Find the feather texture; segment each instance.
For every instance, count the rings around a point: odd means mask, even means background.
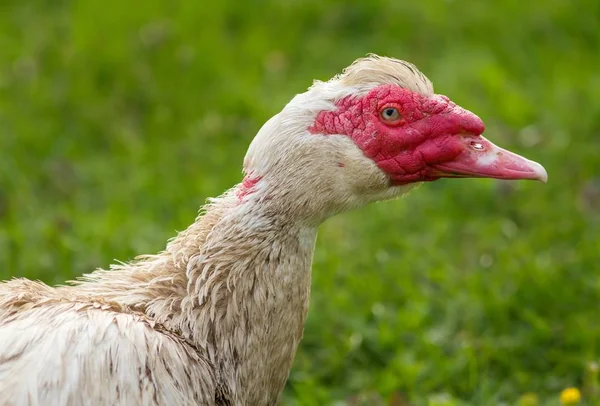
[[[285,384],[302,333],[309,302],[311,262],[319,223],[331,216],[375,201],[398,197],[415,186],[390,187],[388,176],[347,137],[341,135],[317,136],[307,131],[320,111],[334,109],[336,101],[348,95],[361,94],[386,81],[427,94],[432,92],[431,84],[412,64],[371,56],[353,63],[344,73],[327,82],[316,82],[308,91],[295,97],[284,109],[265,124],[254,139],[244,161],[245,174],[253,178],[251,191],[240,185],[208,203],[193,224],[170,241],[164,251],[156,255],[141,256],[132,262],[113,265],[109,270],[98,270],[64,286],[54,287],[20,278],[0,284],[0,405],[34,405],[275,405]]]

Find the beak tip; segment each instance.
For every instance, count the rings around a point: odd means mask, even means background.
[[[547,183],[548,179],[548,174],[545,168],[540,164],[536,162],[532,162],[535,175],[536,175],[535,180],[538,180],[544,183]]]

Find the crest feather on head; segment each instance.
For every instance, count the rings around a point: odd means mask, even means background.
[[[333,79],[347,86],[357,86],[395,84],[403,88],[428,96],[433,95],[433,86],[430,80],[412,64],[408,62],[392,58],[379,56],[374,54],[370,54],[366,57],[357,59],[340,74]]]

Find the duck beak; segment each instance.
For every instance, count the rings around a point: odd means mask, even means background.
[[[478,134],[477,136],[460,136],[462,152],[452,160],[433,165],[433,175],[439,177],[468,177],[491,178],[510,180],[538,180],[546,183],[548,178],[547,172],[542,165],[499,147]]]

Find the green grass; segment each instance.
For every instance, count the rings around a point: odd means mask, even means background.
[[[329,220],[322,228],[315,257],[312,302],[304,337],[282,403],[292,405],[366,404],[400,405],[398,392],[417,405],[479,405],[515,404],[524,392],[537,392],[541,404],[557,405],[559,391],[568,386],[585,386],[584,401],[593,404],[586,365],[600,358],[600,7],[598,0],[414,1],[350,1],[296,0],[236,2],[118,0],[4,0],[0,6],[0,279],[21,275],[55,284],[113,261],[160,250],[168,238],[191,222],[205,198],[217,195],[241,179],[241,162],[246,148],[261,124],[316,78],[327,79],[356,58],[372,51],[413,61],[433,80],[437,91],[478,114],[487,124],[486,135],[497,143],[543,163],[549,171],[549,183],[506,183],[489,180],[446,180],[426,185],[403,200],[376,205]]]

